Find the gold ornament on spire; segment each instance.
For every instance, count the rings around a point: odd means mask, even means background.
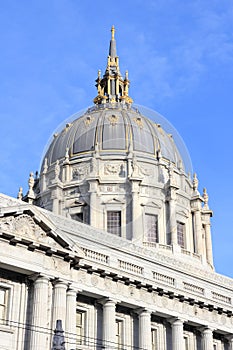
[[[122,78],[120,71],[119,64],[119,57],[117,56],[115,36],[115,28],[116,27],[112,26],[111,31],[111,37],[109,49],[109,53],[105,73],[102,78],[99,70],[98,72],[98,77],[96,80],[96,84],[98,95],[94,99],[94,104],[117,103],[123,103],[130,104],[134,101],[128,95],[129,86],[130,82],[128,78],[128,71],[126,71],[125,78]]]
[[[112,40],[115,40],[115,29],[114,25],[112,25],[111,32],[112,36]]]

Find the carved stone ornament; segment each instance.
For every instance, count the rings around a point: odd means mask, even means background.
[[[87,175],[88,175],[89,171],[89,166],[87,165],[82,165],[84,166],[80,166],[75,168],[74,167],[72,173],[73,179],[81,179]]]
[[[115,115],[112,115],[108,117],[108,119],[111,125],[114,126],[117,124],[119,117]]]
[[[55,175],[55,179],[58,179],[60,174],[60,169],[59,160],[57,160],[55,166],[55,170],[54,171]]]
[[[143,122],[141,117],[136,117],[132,119],[134,120],[133,121],[137,124],[140,129],[144,128],[143,127]]]
[[[33,220],[30,216],[26,214],[22,214],[22,215],[15,217],[11,216],[4,218],[2,218],[0,222],[0,226],[1,230],[9,232],[15,233],[21,236],[34,237],[35,237],[35,224]]]
[[[140,168],[140,173],[143,175],[148,176],[152,176],[153,172],[152,169],[142,167],[141,165],[140,167],[139,170]]]
[[[88,127],[91,125],[94,120],[94,117],[92,116],[87,116],[84,121],[85,126]]]
[[[105,164],[104,169],[104,174],[107,175],[115,175],[120,173],[121,168],[121,164],[117,164],[107,163],[109,164]]]
[[[0,219],[0,229],[3,231],[11,233],[15,235],[16,236],[18,236],[29,239],[33,241],[43,242],[43,243],[48,245],[54,247],[60,248],[60,246],[54,239],[50,237],[37,225],[35,223],[31,216],[27,214],[23,214],[16,217],[12,216],[6,217]]]

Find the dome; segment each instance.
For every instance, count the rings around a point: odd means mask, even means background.
[[[55,133],[52,141],[45,154],[45,156],[48,166],[52,165],[58,160],[60,161],[65,159],[67,152],[70,160],[90,156],[94,151],[98,151],[100,155],[111,155],[126,156],[130,151],[140,157],[149,158],[152,160],[161,157],[179,167],[183,166],[181,155],[177,148],[172,135],[164,131],[160,124],[154,122],[142,114],[138,108],[120,103],[103,105],[99,104],[87,110],[82,116],[67,124],[59,133]]]
[[[156,112],[141,106],[133,105],[133,99],[128,95],[129,85],[128,72],[122,77],[120,72],[113,27],[106,70],[102,78],[99,70],[96,81],[97,95],[94,99],[94,105],[84,112],[73,115],[71,120],[55,133],[43,157],[40,175],[34,179],[31,172],[29,180],[29,190],[24,199],[54,213],[78,221],[114,235],[133,242],[142,247],[147,247],[176,254],[180,254],[213,265],[209,240],[209,219],[212,214],[208,206],[208,196],[205,190],[202,197],[198,190],[198,180],[195,173],[192,180],[188,174],[192,169],[189,155],[181,138],[168,121]]]

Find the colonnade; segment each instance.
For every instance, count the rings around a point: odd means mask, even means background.
[[[48,299],[50,278],[43,276],[39,276],[34,282],[34,291],[32,307],[32,317],[31,321],[32,325],[30,339],[30,350],[43,350],[51,348],[50,344],[51,334],[50,328],[53,331],[56,325],[56,320],[62,320],[62,325],[66,332],[66,341],[68,345],[67,350],[76,348],[76,297],[78,291],[68,287],[68,284],[59,280],[53,282],[53,294],[52,311],[51,316],[48,316]],[[52,323],[48,322],[51,318]]]
[[[53,292],[52,315],[48,317],[49,309],[48,311],[49,278],[44,276],[39,276],[34,282],[34,291],[32,309],[32,328],[30,340],[30,350],[41,350],[50,349],[50,344],[51,336],[49,329],[54,329],[56,324],[57,319],[62,320],[63,328],[65,328],[66,340],[66,350],[76,349],[76,298],[79,291],[71,288],[65,282],[58,280],[53,283]],[[103,310],[102,341],[105,350],[112,350],[116,341],[115,323],[116,317],[116,306],[119,301],[107,298],[101,300]],[[137,310],[139,323],[139,348],[145,350],[152,350],[151,329],[151,315],[152,311],[147,309],[142,308]],[[172,350],[185,350],[184,335],[184,320],[177,318],[172,318],[168,320],[171,324],[172,336]],[[203,326],[200,330],[202,334],[202,350],[213,350],[213,329]],[[229,350],[233,350],[233,337],[229,339]],[[48,323],[51,317],[52,323]]]

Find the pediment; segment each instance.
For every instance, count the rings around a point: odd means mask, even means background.
[[[19,201],[18,201],[20,205],[15,206],[16,202],[14,201],[11,202],[12,206],[8,207],[3,207],[4,203],[3,204],[0,197],[0,235],[4,238],[8,239],[10,242],[15,244],[20,243],[26,245],[32,249],[41,249],[45,251],[58,252],[64,255],[66,254],[80,258],[84,257],[84,254],[81,248],[80,248],[65,235],[60,232],[58,227],[57,227],[43,214],[43,210],[32,205]]]
[[[153,201],[150,201],[152,202],[143,203],[141,204],[142,206],[151,207],[159,209],[161,208],[161,204],[160,206],[157,202]]]
[[[112,198],[107,201],[104,201],[103,204],[125,204],[125,202],[116,198]]]
[[[182,210],[180,211],[179,211],[176,213],[182,216],[189,217],[189,213],[188,210]]]

